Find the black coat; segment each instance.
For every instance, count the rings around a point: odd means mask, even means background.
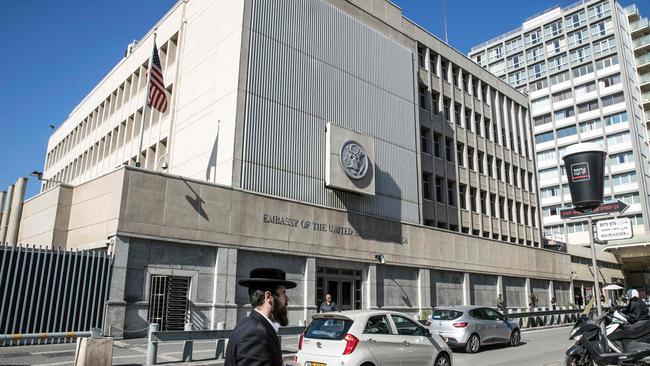
[[[277,335],[274,329],[265,317],[253,309],[249,316],[238,323],[234,329],[229,341],[226,349],[224,366],[282,366],[283,364],[280,343]]]
[[[638,299],[632,299],[628,304],[625,312],[627,315],[628,319],[631,324],[636,322],[642,320],[648,319],[648,309],[645,303],[641,300],[637,298]]]

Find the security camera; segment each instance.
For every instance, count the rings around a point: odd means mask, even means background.
[[[375,259],[381,264],[384,264],[385,262],[385,258],[383,253],[381,254],[379,254],[375,255]]]

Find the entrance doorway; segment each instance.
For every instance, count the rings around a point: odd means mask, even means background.
[[[324,300],[326,294],[328,293],[332,295],[333,302],[337,304],[337,310],[342,311],[347,310],[362,309],[362,302],[361,271],[335,268],[317,267],[316,306],[319,306]]]

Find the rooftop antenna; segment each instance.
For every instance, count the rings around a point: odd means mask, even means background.
[[[445,42],[446,43],[448,44],[447,22],[447,21],[445,1],[446,0],[441,0],[442,5],[443,19],[444,28]]]

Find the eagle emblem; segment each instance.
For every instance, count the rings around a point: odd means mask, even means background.
[[[340,152],[340,162],[343,169],[350,178],[355,179],[361,179],[366,175],[368,168],[368,157],[363,147],[358,142],[351,140],[349,140],[342,144]]]

